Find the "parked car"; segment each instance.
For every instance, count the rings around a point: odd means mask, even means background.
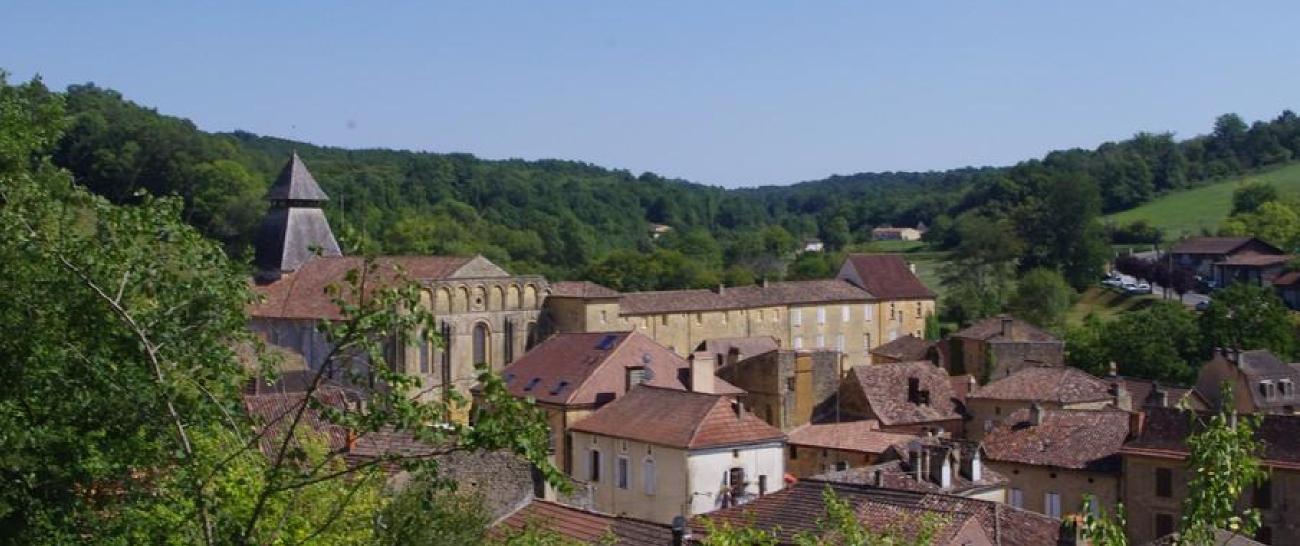
[[[1151,286],[1145,282],[1139,282],[1137,283],[1126,283],[1125,288],[1125,292],[1132,294],[1148,294],[1152,293]]]
[[[1118,287],[1124,292],[1129,293],[1133,293],[1136,289],[1137,285],[1133,282],[1124,282]]]
[[[1204,312],[1209,308],[1210,304],[1210,300],[1205,300],[1197,303],[1194,307],[1196,311]]]
[[[1102,285],[1110,287],[1117,288],[1123,285],[1122,279],[1115,277],[1108,277],[1102,281]]]

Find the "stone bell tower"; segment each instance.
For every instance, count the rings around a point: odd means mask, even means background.
[[[295,271],[315,255],[314,249],[319,248],[320,256],[340,256],[341,252],[322,208],[329,198],[294,151],[265,197],[270,203],[270,208],[261,225],[256,242],[255,264],[261,273],[258,277],[277,278],[280,274]]]

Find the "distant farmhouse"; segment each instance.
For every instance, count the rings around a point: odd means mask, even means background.
[[[897,227],[887,226],[874,228],[871,232],[871,239],[877,241],[893,240],[910,241],[920,241],[926,231],[924,224],[920,224],[916,227]]]
[[[1285,254],[1282,250],[1257,238],[1251,237],[1193,237],[1181,241],[1172,247],[1169,252],[1175,266],[1194,270],[1198,275],[1208,278],[1215,274],[1214,264],[1248,256],[1279,256]]]

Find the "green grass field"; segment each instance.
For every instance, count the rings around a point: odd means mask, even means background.
[[[1162,230],[1167,241],[1200,234],[1205,230],[1216,231],[1219,225],[1230,213],[1233,191],[1248,180],[1273,184],[1284,198],[1300,198],[1300,163],[1294,163],[1279,168],[1188,190],[1167,194],[1141,206],[1105,217],[1105,221],[1122,224],[1141,219],[1147,220]]]
[[[1081,324],[1089,314],[1094,314],[1102,320],[1108,320],[1123,312],[1140,310],[1159,300],[1159,295],[1130,295],[1102,287],[1092,287],[1085,291],[1071,308],[1066,317],[1067,324],[1074,325]]]

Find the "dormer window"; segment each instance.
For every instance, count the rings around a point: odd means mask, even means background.
[[[1285,397],[1289,397],[1293,396],[1294,392],[1294,387],[1292,381],[1289,379],[1283,379],[1278,382],[1278,388],[1281,396]]]
[[[531,379],[530,379],[526,386],[525,385],[524,391],[530,391],[537,386],[541,379],[536,377]]]
[[[1274,385],[1272,381],[1269,380],[1259,381],[1258,387],[1259,395],[1267,399],[1273,398],[1274,392]]]

